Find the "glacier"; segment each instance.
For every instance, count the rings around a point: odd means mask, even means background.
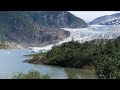
[[[73,38],[76,42],[77,41],[81,43],[84,43],[86,41],[90,41],[96,39],[115,39],[120,36],[120,25],[90,25],[89,27],[85,28],[78,28],[74,29],[70,28],[61,28],[63,29],[70,32],[70,36],[62,41],[58,42],[60,43],[55,43],[58,45],[59,45],[66,42],[71,41]],[[45,51],[43,50],[47,51],[51,49],[55,44],[53,44],[51,45],[46,46],[44,47],[31,47],[33,51],[38,52],[43,51],[41,50]]]

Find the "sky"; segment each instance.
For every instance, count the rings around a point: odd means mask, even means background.
[[[87,22],[89,22],[93,20],[98,17],[106,15],[112,15],[110,14],[120,13],[120,11],[68,11],[70,12],[76,16],[86,21]]]

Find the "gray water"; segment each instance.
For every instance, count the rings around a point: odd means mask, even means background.
[[[14,75],[12,74],[17,74],[19,72],[26,73],[30,70],[32,69],[37,70],[43,75],[48,74],[51,78],[56,79],[64,79],[68,78],[68,74],[70,76],[77,75],[79,78],[84,79],[84,78],[89,79],[95,78],[95,76],[94,71],[85,70],[73,68],[66,68],[53,66],[45,65],[36,65],[22,62],[25,60],[30,58],[31,57],[22,56],[25,55],[32,54],[28,51],[30,50],[0,50],[0,78],[3,79],[9,79]]]

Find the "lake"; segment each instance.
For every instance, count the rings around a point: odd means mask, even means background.
[[[23,55],[31,54],[33,53],[29,52],[31,50],[0,50],[0,79],[9,79],[14,75],[12,74],[17,74],[18,72],[27,73],[28,73],[28,71],[32,69],[37,70],[43,75],[47,74],[53,79],[64,79],[68,78],[68,74],[70,76],[76,75],[81,79],[92,79],[96,77],[94,71],[89,70],[85,70],[76,68],[67,68],[54,66],[46,65],[36,65],[23,62],[25,60],[30,58],[31,57],[27,57]]]

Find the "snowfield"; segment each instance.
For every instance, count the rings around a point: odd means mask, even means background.
[[[67,28],[62,28],[65,30],[70,32],[70,36],[62,41],[61,41],[58,43],[57,44],[59,45],[65,42],[71,41],[73,38],[76,42],[76,40],[80,42],[80,43],[84,43],[83,42],[92,40],[97,39],[115,39],[120,36],[120,25],[92,25],[86,28],[79,28],[75,29]],[[49,50],[51,49],[53,45],[48,45],[50,46],[42,47],[32,47],[32,50],[36,51],[41,50]]]

